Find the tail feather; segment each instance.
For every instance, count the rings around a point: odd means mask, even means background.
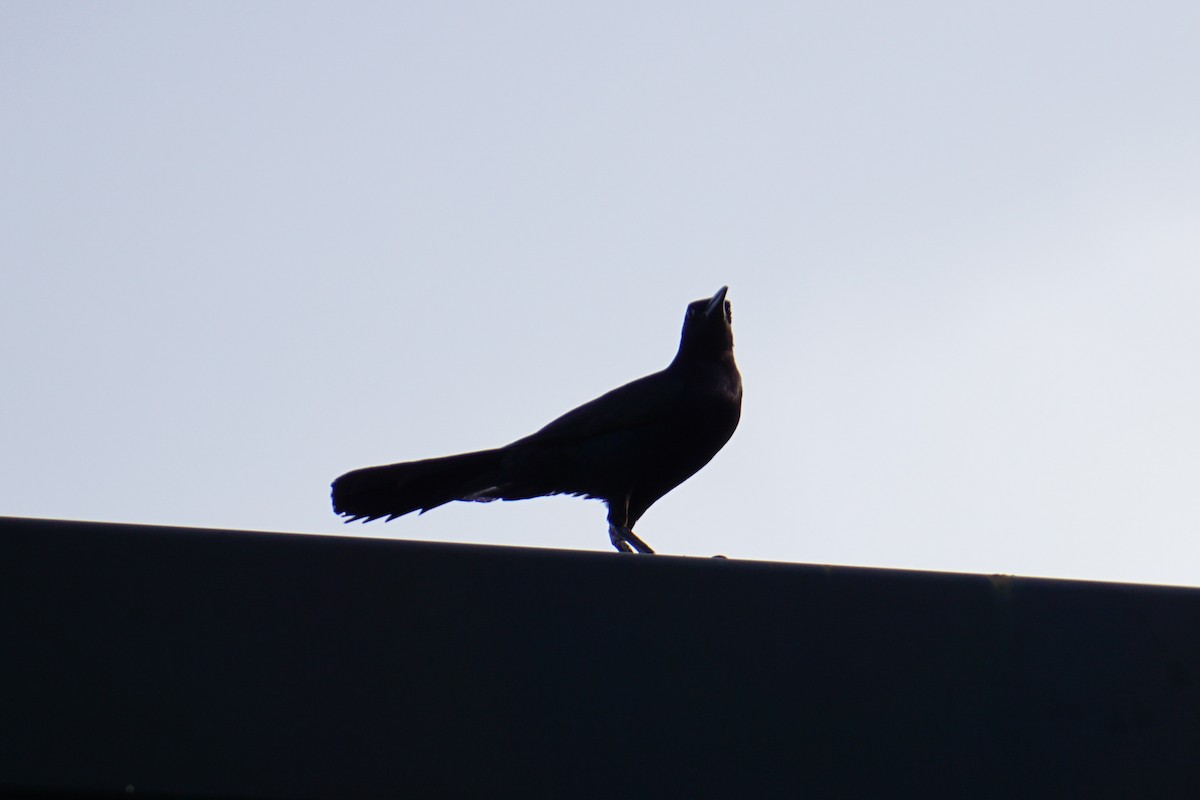
[[[423,512],[455,500],[491,500],[500,495],[491,493],[498,490],[503,482],[502,466],[503,450],[496,449],[410,462],[359,469],[340,476],[332,484],[333,511],[352,520],[369,521],[383,517],[390,519],[415,511]]]

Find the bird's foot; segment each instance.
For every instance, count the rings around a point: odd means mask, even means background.
[[[626,539],[623,530],[611,523],[610,522],[609,529],[610,540],[616,549],[621,552],[633,552],[633,549]]]
[[[610,539],[613,545],[621,552],[636,552],[647,554],[654,554],[654,551],[628,528],[620,527],[610,523],[609,528]]]
[[[621,553],[630,553],[634,552],[634,548],[630,547],[628,539],[625,539],[625,534],[629,532],[623,528],[619,528],[610,522],[608,525],[608,540],[612,541],[612,546],[617,548]]]

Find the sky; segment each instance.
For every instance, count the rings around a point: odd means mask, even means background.
[[[510,503],[458,503],[388,523],[344,525],[330,512],[328,482],[352,468],[505,445],[603,391],[666,366],[674,354],[686,304],[728,285],[745,396],[739,431],[707,467],[649,509],[636,532],[661,553],[1200,586],[1200,5],[1193,2],[803,2],[709,3],[9,2],[0,27],[0,368],[0,515],[611,551],[601,502],[559,497]]]

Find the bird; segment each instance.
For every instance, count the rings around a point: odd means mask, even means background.
[[[733,354],[732,312],[725,285],[710,297],[692,302],[686,308],[677,354],[665,369],[624,384],[560,416],[532,434],[495,449],[358,469],[339,476],[332,484],[333,511],[351,521],[392,520],[416,510],[422,513],[452,501],[518,500],[561,494],[605,501],[610,542],[620,552],[655,553],[632,529],[651,505],[706,465],[732,436],[740,420],[743,387]]]

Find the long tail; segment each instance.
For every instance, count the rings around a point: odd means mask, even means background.
[[[503,450],[496,449],[417,461],[359,469],[340,476],[332,483],[332,498],[334,511],[353,520],[362,519],[369,521],[383,517],[389,520],[416,510],[423,512],[455,500],[491,500],[498,495],[488,495],[502,484],[502,468]]]

